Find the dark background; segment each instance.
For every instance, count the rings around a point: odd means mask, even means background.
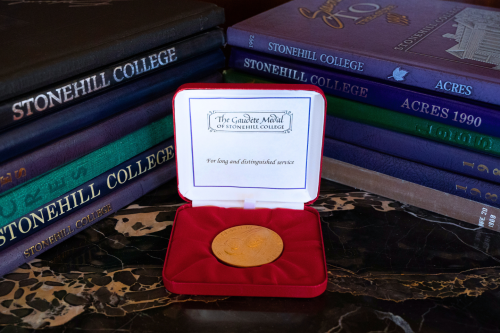
[[[226,22],[223,27],[226,28],[246,19],[287,2],[286,0],[206,0],[204,1],[213,3],[225,9]],[[479,5],[500,8],[500,0],[444,0],[449,1]],[[412,1],[418,2],[418,0],[407,0]],[[433,0],[436,1],[440,0]]]

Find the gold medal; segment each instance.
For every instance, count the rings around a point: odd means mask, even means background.
[[[264,227],[253,225],[241,225],[224,230],[215,237],[212,243],[212,252],[219,260],[229,265],[239,267],[251,267],[260,266],[274,261],[280,256],[283,250],[283,242],[280,236],[276,232]]]

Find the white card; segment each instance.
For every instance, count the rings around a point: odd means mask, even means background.
[[[230,98],[190,98],[190,112],[194,186],[217,186],[248,188],[292,189],[306,188],[306,180],[308,135],[310,123],[310,111],[311,97],[299,97],[295,98],[238,98],[239,104]]]
[[[291,92],[284,90],[208,90],[186,90],[176,95],[175,106],[176,136],[179,183],[181,194],[193,200],[242,200],[246,199],[291,202],[304,202],[314,199],[317,194],[323,137],[324,101],[320,94],[310,91]]]

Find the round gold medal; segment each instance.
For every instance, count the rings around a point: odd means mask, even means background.
[[[283,242],[280,236],[276,232],[264,227],[253,225],[241,225],[224,230],[215,237],[212,243],[212,251],[219,260],[229,265],[239,267],[251,267],[260,266],[274,261],[280,256],[283,250]]]

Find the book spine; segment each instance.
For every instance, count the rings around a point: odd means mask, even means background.
[[[325,126],[325,136],[333,139],[409,160],[429,166],[495,183],[500,183],[500,158],[478,153],[471,151],[409,135],[379,128],[327,115]]]
[[[224,41],[223,31],[216,29],[142,54],[113,65],[92,72],[58,85],[23,96],[0,104],[0,131],[10,127],[19,125],[27,121],[32,121],[41,116],[45,116],[51,113],[110,89],[146,74],[151,73],[160,69],[172,66],[182,61],[222,46]]]
[[[500,138],[481,134],[446,125],[401,113],[380,108],[374,106],[337,97],[330,95],[326,95],[328,108],[326,113],[342,118],[371,125],[425,138],[493,155],[500,156]],[[244,73],[229,70],[224,73],[225,82],[239,83],[250,82],[270,83],[269,79],[263,79],[256,76]]]
[[[176,174],[176,170],[175,161],[169,161],[160,167],[152,171],[140,179],[134,180],[130,183],[113,192],[107,196],[99,198],[86,206],[75,211],[56,222],[51,224],[32,235],[26,238],[1,252],[2,256],[2,265],[0,265],[0,276],[7,274],[21,265],[30,261],[40,254],[59,244],[63,241],[111,215],[118,211],[169,180],[175,178]]]
[[[500,228],[496,218],[500,215],[500,209],[471,200],[449,194],[411,182],[406,181],[364,168],[363,168],[324,156],[322,166],[322,178],[337,182],[382,196],[410,205],[431,211],[439,214],[498,232],[500,232]]]
[[[460,147],[498,156],[500,155],[500,138],[481,134],[476,132],[469,131],[416,117],[380,108],[327,95],[328,113],[342,118],[360,122],[375,126],[409,134],[453,145]]]
[[[363,148],[328,138],[324,144],[324,156],[335,159],[367,169],[382,173],[387,175],[434,189],[440,191],[496,207],[500,207],[500,200],[497,199],[500,195],[500,186],[495,184],[460,175],[403,159]]]
[[[68,164],[40,176],[18,187],[4,193],[0,198],[0,228],[35,208],[40,206],[116,166],[138,154],[173,136],[173,119],[170,115],[164,118],[138,130],[110,144]]]
[[[56,222],[74,210],[80,209],[98,199],[122,187],[135,179],[142,178],[154,169],[174,158],[174,143],[172,138],[159,144],[149,149],[88,181],[81,185],[44,204],[19,218],[16,219],[0,229],[0,251],[6,248],[28,236],[36,233],[45,227]]]
[[[67,55],[62,59],[46,63],[31,71],[20,73],[7,82],[0,82],[0,100],[4,100],[39,89],[43,87],[81,74],[133,56],[142,52],[159,47],[163,44],[170,43],[182,38],[199,33],[224,23],[224,9],[214,6],[212,8],[188,17],[182,17],[178,20],[153,27],[149,31],[128,35],[103,45]]]
[[[316,67],[290,60],[266,55],[237,48],[232,48],[229,65],[232,68],[255,75],[286,82],[313,84],[319,87],[327,94],[352,100],[403,113],[467,130],[472,130],[482,134],[498,136],[498,128],[500,128],[500,109],[496,108],[483,106],[451,99],[447,97],[433,95],[355,76],[324,68]]]
[[[103,94],[96,95],[95,97],[66,108],[60,111],[0,134],[0,163],[76,131],[94,124],[106,118],[150,101],[162,95],[166,92],[174,90],[181,84],[198,80],[213,73],[224,66],[224,55],[220,49],[183,62],[173,67],[164,69],[120,86]]]
[[[227,31],[228,44],[234,46],[245,48],[317,65],[363,75],[384,80],[395,80],[396,72],[401,69],[408,73],[408,77],[404,79],[404,84],[466,98],[493,104],[500,105],[500,95],[496,92],[500,91],[500,84],[481,80],[442,71],[438,69],[424,68],[414,65],[404,64],[388,59],[382,59],[334,49],[335,43],[331,43],[332,49],[299,41],[294,41],[251,31],[246,31],[230,27]],[[466,82],[464,91],[452,90],[452,82]]]
[[[95,150],[99,149],[124,136],[165,117],[172,113],[172,98],[174,94],[173,92],[155,100],[105,120],[95,125],[72,134],[61,139],[6,162],[0,165],[0,194],[9,190],[59,166],[69,163]],[[221,82],[221,73],[216,73],[198,81],[214,83]]]

